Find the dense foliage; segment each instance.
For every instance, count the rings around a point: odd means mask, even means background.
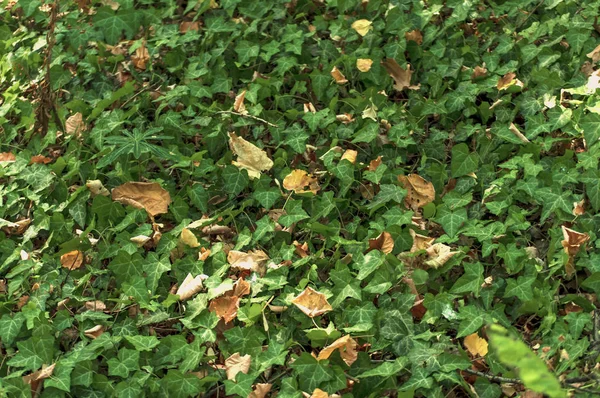
[[[0,396],[18,397],[180,397],[201,396],[354,397],[543,396],[587,396],[597,392],[599,325],[595,312],[600,285],[600,170],[600,102],[595,90],[600,86],[599,1],[553,0],[404,0],[243,0],[79,1],[3,0],[0,22]]]

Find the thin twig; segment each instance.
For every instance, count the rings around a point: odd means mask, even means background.
[[[470,374],[475,375],[486,378],[491,381],[494,381],[500,383],[523,384],[523,383],[520,379],[516,378],[508,378],[494,375],[487,373],[482,372],[469,369],[465,369],[464,372]]]
[[[244,114],[234,111],[219,111],[215,113],[218,114],[231,114],[239,116],[244,117],[250,118],[261,122],[266,124],[269,126],[274,127],[278,127],[278,125],[271,123],[264,119],[248,114]]]

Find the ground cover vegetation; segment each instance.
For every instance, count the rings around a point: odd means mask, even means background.
[[[17,397],[398,397],[592,396],[598,394],[600,255],[598,233],[600,222],[600,96],[599,1],[355,0],[168,0],[78,1],[3,0],[0,19],[0,396]]]

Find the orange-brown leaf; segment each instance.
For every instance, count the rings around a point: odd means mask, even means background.
[[[209,311],[213,312],[227,323],[228,323],[236,318],[239,307],[240,298],[237,296],[230,296],[224,295],[211,300],[209,307]]]
[[[323,348],[316,359],[321,360],[328,359],[335,350],[339,351],[341,357],[348,366],[351,366],[357,359],[358,354],[356,350],[357,344],[355,340],[350,337],[350,335],[346,335],[336,340],[331,344]]]
[[[171,198],[169,192],[162,188],[158,183],[142,182],[128,182],[112,190],[112,199],[118,202],[135,207],[140,209],[144,209],[153,217],[159,214],[163,214],[168,212],[168,207],[171,202]]]
[[[433,184],[417,174],[410,174],[407,176],[398,176],[399,181],[407,191],[405,199],[405,204],[412,209],[415,210],[432,202],[435,198],[435,190]]]
[[[74,250],[63,254],[60,258],[61,266],[70,270],[74,270],[80,268],[83,263],[84,257],[82,252],[78,250]]]
[[[411,78],[413,73],[410,69],[410,64],[407,65],[407,69],[402,68],[394,59],[388,58],[381,62],[382,65],[393,79],[395,83],[394,88],[400,92],[406,88],[413,90],[419,89],[420,85],[415,86],[411,85]]]
[[[346,78],[338,68],[334,66],[331,71],[331,75],[336,83],[339,84],[344,84],[348,82],[348,80]]]
[[[296,193],[305,193],[310,191],[316,194],[320,187],[318,183],[317,178],[303,170],[295,169],[283,179],[283,187],[288,190],[292,190]],[[304,189],[308,186],[308,190]]]
[[[419,45],[421,45],[423,41],[423,36],[420,30],[416,29],[408,32],[405,32],[405,39],[408,41],[413,41],[417,43]]]
[[[392,252],[394,248],[394,241],[390,233],[383,231],[378,237],[373,239],[369,239],[369,250],[378,250],[386,254],[388,254]]]
[[[306,289],[295,298],[292,301],[298,308],[308,316],[312,318],[322,315],[332,310],[332,308],[324,294],[316,291],[310,287],[306,287]]]

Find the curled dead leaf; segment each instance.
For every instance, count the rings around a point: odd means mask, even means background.
[[[266,263],[269,259],[268,255],[261,250],[257,250],[246,252],[231,250],[227,256],[227,260],[233,269],[240,271],[248,271],[255,272],[263,276],[266,271]]]
[[[248,112],[244,104],[245,95],[247,91],[246,90],[242,90],[235,98],[233,109],[234,111],[244,115],[248,114]]]
[[[373,62],[371,59],[363,59],[359,58],[356,62],[356,66],[359,71],[365,73],[363,72],[367,72],[371,69]]]
[[[83,263],[84,257],[82,252],[78,250],[74,250],[64,254],[60,257],[60,261],[63,268],[66,268],[70,270],[74,270],[80,268]]]
[[[87,310],[101,312],[107,309],[106,305],[101,301],[97,300],[94,301],[88,301],[85,303],[85,307]]]
[[[90,192],[92,196],[93,197],[98,195],[105,196],[109,196],[110,194],[109,190],[105,188],[100,180],[89,180],[86,182],[86,186]]]
[[[36,156],[32,156],[30,160],[30,164],[48,164],[52,162],[52,159],[48,157],[41,155],[34,155]]]
[[[480,337],[476,332],[472,334],[465,337],[463,342],[464,346],[471,355],[483,357],[488,353],[488,342],[484,339]]]
[[[364,19],[360,19],[353,22],[351,26],[359,35],[363,37],[368,34],[368,33],[372,28],[372,22],[368,20]]]
[[[311,192],[315,195],[320,188],[318,183],[317,178],[303,170],[295,169],[283,179],[283,187],[288,190],[291,190],[298,194],[302,193]],[[305,187],[309,187],[309,189],[305,191]]]
[[[65,122],[65,131],[67,135],[73,135],[77,137],[81,135],[85,131],[87,130],[87,126],[85,124],[83,120],[83,116],[79,111],[69,117]]]
[[[427,265],[433,268],[438,268],[442,266],[450,259],[455,255],[459,253],[458,251],[451,251],[450,247],[444,244],[440,243],[436,243],[426,249],[427,254],[429,258],[425,263]]]
[[[138,235],[131,238],[130,237],[130,241],[134,243],[138,247],[143,247],[146,243],[150,241],[151,238],[148,236],[142,235]]]
[[[147,63],[150,59],[150,56],[144,40],[140,46],[136,49],[134,54],[131,58],[133,64],[136,69],[141,70],[146,70]]]
[[[306,287],[304,291],[291,301],[298,307],[298,308],[308,316],[312,318],[322,315],[332,310],[332,308],[324,294],[316,291],[310,287]]]
[[[373,239],[369,239],[369,250],[378,250],[386,254],[388,254],[392,252],[394,248],[394,241],[390,233],[383,231],[378,237]]]
[[[416,211],[419,208],[431,203],[435,198],[435,190],[433,184],[417,174],[410,174],[407,176],[398,176],[399,181],[407,191],[405,199],[405,204],[412,209]]]
[[[516,79],[516,74],[512,72],[509,72],[499,79],[497,83],[497,89],[500,91],[505,90],[512,86],[524,87],[522,86],[524,86],[522,82],[520,80]]]
[[[198,31],[200,27],[200,23],[197,21],[183,21],[185,22],[181,22],[179,29],[180,33],[185,33],[189,31]]]
[[[600,61],[600,45],[597,45],[592,51],[585,55],[587,56],[587,57],[591,59],[593,63]]]
[[[254,385],[254,389],[248,397],[249,398],[265,398],[270,391],[272,387],[272,384],[268,383],[256,383],[258,384]]]
[[[414,30],[407,32],[405,32],[405,39],[408,41],[413,41],[420,45],[423,43],[423,36],[419,29],[414,29]]]
[[[377,121],[377,112],[378,108],[372,102],[371,105],[366,107],[363,111],[362,110],[361,116],[363,119],[368,118],[374,120],[372,121]]]
[[[336,120],[343,123],[344,124],[348,124],[354,121],[354,119],[352,115],[348,113],[342,113],[344,114],[340,114],[336,115]]]
[[[183,301],[187,300],[193,296],[200,291],[203,287],[203,281],[209,277],[203,274],[193,277],[191,273],[188,274],[177,290],[175,294],[178,295],[180,300]]]
[[[375,159],[371,160],[367,169],[369,170],[367,171],[376,171],[379,166],[381,165],[382,161],[382,156],[379,156]]]
[[[295,252],[302,258],[304,258],[308,256],[309,248],[307,242],[302,243],[301,245],[298,241],[294,241],[293,243],[295,247]]]
[[[247,374],[250,368],[252,358],[249,354],[242,356],[238,353],[235,353],[229,357],[225,361],[225,366],[227,378],[229,380],[235,380],[236,375],[241,372],[242,373]]]
[[[355,340],[350,337],[350,335],[346,335],[337,339],[331,344],[323,348],[319,354],[316,360],[321,360],[328,359],[335,350],[339,351],[341,357],[348,366],[351,366],[357,359],[358,354],[356,350],[357,344]]]
[[[188,247],[195,248],[201,245],[198,241],[197,237],[187,228],[183,228],[180,235],[180,242],[188,246]]]
[[[346,78],[338,68],[334,66],[331,71],[331,75],[337,84],[344,84],[348,82],[348,80]]]
[[[149,215],[153,217],[159,214],[163,214],[168,212],[168,207],[171,202],[171,198],[169,192],[162,188],[159,183],[139,182],[129,182],[117,187],[112,190],[112,199],[118,202],[126,205],[130,205],[136,208],[145,209]]]
[[[388,73],[394,80],[394,88],[399,91],[401,91],[407,88],[411,90],[417,90],[420,88],[420,84],[415,86],[410,83],[413,72],[410,68],[410,64],[407,64],[407,69],[402,68],[396,61],[396,59],[388,58],[381,62],[381,63]]]
[[[568,262],[566,265],[566,272],[568,277],[571,277],[575,272],[574,262],[574,258],[580,250],[581,246],[587,242],[591,237],[586,233],[581,233],[569,228],[562,226],[563,238],[561,242],[565,252],[569,257]]]
[[[84,335],[89,338],[95,339],[99,337],[104,331],[104,327],[101,325],[97,325],[93,327],[84,331]]]
[[[423,235],[417,234],[414,230],[410,229],[409,232],[413,240],[413,244],[410,250],[410,253],[414,253],[418,251],[428,249],[432,245],[436,238],[431,238]]]
[[[5,163],[3,162],[9,163],[14,162],[16,161],[16,157],[13,153],[7,152],[3,152],[1,153],[0,154],[0,163]]]
[[[304,103],[303,106],[304,113],[313,113],[313,114],[317,112],[315,106],[310,102],[306,103]]]
[[[253,144],[238,136],[234,133],[229,133],[229,145],[234,155],[238,156],[237,161],[231,162],[238,168],[247,170],[250,179],[259,178],[262,171],[267,171],[271,169],[273,165],[273,161],[269,159],[265,151],[259,148]]]
[[[475,67],[471,76],[471,80],[472,78],[473,80],[487,76],[487,69],[485,68],[485,64],[484,66],[475,66]]]
[[[573,203],[573,209],[572,214],[575,216],[579,216],[584,214],[585,212],[585,200],[581,200],[581,201]]]
[[[22,379],[24,383],[29,385],[31,390],[31,396],[35,398],[39,395],[39,390],[44,379],[50,378],[57,363],[55,363],[48,366],[44,364],[41,369],[28,375],[23,376]]]

